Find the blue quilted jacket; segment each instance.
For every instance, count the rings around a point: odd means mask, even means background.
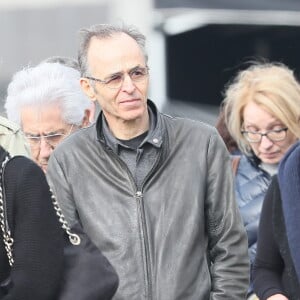
[[[256,252],[257,236],[259,222],[262,205],[267,189],[271,181],[271,176],[259,167],[259,160],[254,157],[248,157],[242,154],[238,167],[235,180],[236,190],[236,196],[241,215],[247,232],[248,240],[248,248],[251,265],[254,261]]]

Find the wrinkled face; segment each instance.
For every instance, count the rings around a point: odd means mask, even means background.
[[[285,124],[284,124],[273,116],[268,112],[253,102],[249,102],[245,107],[243,112],[244,124],[244,129],[245,131],[265,133],[271,130],[279,131],[284,128],[286,128]],[[266,136],[262,136],[261,141],[259,142],[250,143],[251,148],[255,154],[262,162],[270,164],[275,164],[279,163],[282,158],[291,145],[297,141],[296,137],[287,129],[286,134],[284,139],[280,141],[273,141]]]
[[[24,107],[21,111],[21,122],[23,131],[29,142],[32,158],[46,173],[49,158],[52,152],[57,145],[60,142],[75,129],[75,126],[65,123],[62,118],[60,108],[54,105],[50,105],[42,109],[35,107]]]
[[[147,114],[148,75],[144,76],[141,80],[134,80],[139,74],[137,70],[146,69],[146,64],[144,56],[136,41],[125,34],[121,33],[102,40],[96,38],[92,38],[88,52],[88,63],[90,67],[90,76],[101,80],[107,82],[116,78],[123,78],[119,88],[110,88],[108,84],[84,78],[81,81],[82,88],[91,99],[98,101],[105,116],[109,124],[121,121],[134,121],[140,119],[146,118]]]

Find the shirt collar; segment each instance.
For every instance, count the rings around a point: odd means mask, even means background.
[[[147,135],[143,142],[142,141],[141,147],[148,143],[157,148],[161,147],[163,139],[162,138],[162,128],[157,121],[158,119],[157,110],[155,106],[152,102],[148,100],[149,123],[149,130]],[[110,130],[103,114],[103,112],[101,112],[97,121],[97,135],[99,140],[104,142],[110,148],[117,154],[120,146],[127,148],[127,146],[123,144],[117,139],[114,136]]]

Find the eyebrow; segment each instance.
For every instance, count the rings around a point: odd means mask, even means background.
[[[115,71],[117,72],[111,73],[112,74],[106,76],[105,78],[104,76],[104,80],[111,78],[118,75],[122,75],[125,73],[122,71]],[[135,70],[141,68],[145,68],[139,64],[135,66],[126,71],[128,73],[129,73]]]
[[[24,130],[24,134],[29,136],[36,137],[45,136],[52,135],[63,134],[65,133],[63,129],[58,129],[58,130],[46,132],[40,133],[42,134],[38,133],[34,133],[26,132]]]
[[[268,130],[273,127],[278,126],[284,126],[282,127],[286,126],[282,123],[277,121],[276,122],[269,124],[266,129]],[[253,127],[259,129],[260,129],[259,126],[258,126],[255,124],[248,124],[243,126],[246,128],[251,127]]]

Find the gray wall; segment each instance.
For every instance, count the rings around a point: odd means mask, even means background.
[[[0,11],[0,37],[1,41],[0,52],[0,115],[3,115],[3,100],[5,96],[7,85],[14,73],[29,64],[35,64],[48,57],[56,55],[76,57],[77,53],[77,44],[78,38],[77,33],[80,28],[89,26],[96,23],[103,23],[108,22],[109,7],[105,5],[92,5],[90,6],[63,6],[55,8],[16,10],[4,10]]]

